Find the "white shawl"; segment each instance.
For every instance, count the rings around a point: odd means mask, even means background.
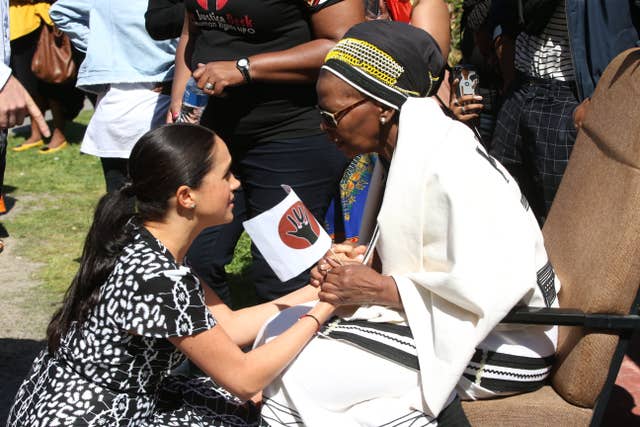
[[[518,302],[535,306],[545,306],[537,285],[537,271],[548,262],[540,230],[515,181],[504,168],[488,156],[468,127],[447,117],[432,98],[411,98],[403,105],[400,115],[398,140],[388,175],[383,202],[378,217],[380,236],[376,246],[383,268],[383,274],[392,276],[396,281],[405,313],[376,306],[360,308],[352,317],[381,321],[402,321],[405,316],[414,336],[419,359],[423,402],[420,410],[435,415],[443,409],[477,346]]]

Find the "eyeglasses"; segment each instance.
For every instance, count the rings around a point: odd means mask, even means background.
[[[349,106],[335,113],[331,113],[318,107],[324,125],[329,128],[336,128],[341,120],[351,111],[360,105],[370,100],[370,98],[364,98]]]

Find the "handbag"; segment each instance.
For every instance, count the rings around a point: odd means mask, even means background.
[[[31,64],[31,69],[35,76],[39,79],[46,82],[59,84],[68,81],[76,76],[77,68],[73,59],[71,43],[68,36],[54,26],[43,24],[34,55]]]

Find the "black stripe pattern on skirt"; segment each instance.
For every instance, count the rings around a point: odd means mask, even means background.
[[[476,349],[475,353],[465,369],[463,376],[472,382],[496,393],[533,391],[544,385],[553,365],[554,355],[544,358],[519,356],[480,349]],[[408,326],[386,323],[377,323],[364,320],[346,320],[335,317],[324,325],[319,334],[321,338],[334,339],[348,342],[366,351],[397,363],[410,369],[419,370],[419,365],[416,348],[411,331]]]
[[[345,341],[355,345],[369,352],[392,361],[413,370],[419,370],[419,366],[415,344],[408,326],[399,325],[388,323],[378,323],[361,320],[349,321],[335,317],[324,325],[320,332],[320,337]]]
[[[464,372],[463,376],[472,382],[496,393],[524,392],[536,390],[546,384],[546,379],[551,372],[555,356],[538,358],[519,356],[478,349],[476,349],[475,353]]]

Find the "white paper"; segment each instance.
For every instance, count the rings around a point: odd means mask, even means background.
[[[283,188],[288,194],[281,202],[269,210],[243,223],[246,231],[267,262],[281,281],[286,281],[296,276],[315,264],[331,248],[331,239],[324,229],[289,186],[283,184]]]

